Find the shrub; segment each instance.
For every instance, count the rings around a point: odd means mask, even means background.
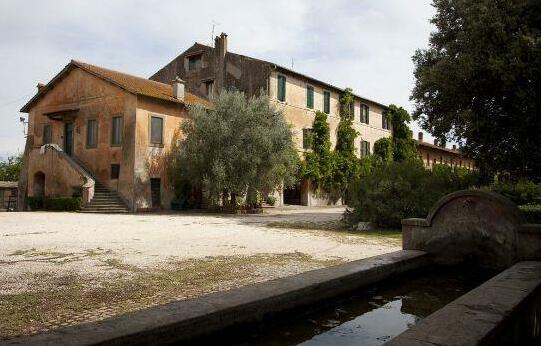
[[[540,224],[541,222],[541,204],[537,204],[539,205],[524,205],[519,207],[523,213],[524,216],[526,220],[526,222]]]
[[[272,196],[267,196],[266,199],[266,203],[272,206],[274,206],[276,203],[276,197]]]
[[[492,184],[488,188],[493,191],[501,194],[512,200],[516,205],[541,204],[541,184],[537,184],[529,180],[521,179],[515,182],[500,178],[496,178]]]
[[[40,210],[44,209],[44,198],[40,196],[41,197],[34,197],[30,196],[29,198],[28,196],[28,204],[32,211],[33,210]]]
[[[454,191],[468,188],[476,185],[477,181],[476,175],[461,169],[452,168],[447,166],[436,167],[431,171],[425,169],[420,161],[413,160],[411,161],[378,163],[367,169],[363,170],[360,177],[353,182],[350,188],[348,204],[352,209],[346,216],[350,222],[369,221],[386,228],[400,228],[402,219],[414,217],[425,217],[433,204],[444,195]]]
[[[28,197],[28,203],[31,209],[34,210],[62,211],[75,211],[80,209],[82,204],[82,199],[79,197]]]

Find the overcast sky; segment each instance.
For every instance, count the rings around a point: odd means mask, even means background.
[[[47,82],[72,59],[76,59],[144,77],[148,77],[195,42],[210,44],[212,21],[217,22],[215,33],[226,32],[229,36],[229,50],[290,67],[293,60],[295,70],[341,87],[352,87],[355,93],[385,104],[399,104],[411,111],[409,97],[413,82],[411,57],[416,49],[426,47],[432,27],[428,21],[434,13],[430,0],[330,0],[322,1],[300,0],[203,1],[129,0],[53,0],[47,1],[0,0],[0,123],[0,158],[24,150],[23,128],[19,121],[19,110],[35,92],[37,82]],[[417,133],[418,127],[414,124],[412,129]]]

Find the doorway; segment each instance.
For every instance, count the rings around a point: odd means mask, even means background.
[[[41,197],[45,195],[45,175],[43,172],[39,171],[34,174],[33,195],[33,196],[37,197]]]
[[[64,150],[67,155],[72,156],[73,152],[73,123],[65,123],[64,128]]]
[[[161,179],[159,178],[152,178],[150,179],[151,189],[151,198],[152,208],[160,208],[161,206]]]
[[[300,184],[298,184],[293,187],[285,189],[284,189],[283,193],[284,199],[284,204],[291,205],[301,205],[301,191]]]

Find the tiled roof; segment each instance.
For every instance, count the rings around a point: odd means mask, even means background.
[[[324,87],[334,90],[338,92],[344,92],[346,88],[342,88],[320,80],[294,70],[269,61],[264,60],[228,51],[227,54],[229,54],[260,62],[262,63],[271,65],[275,69],[279,70],[283,72],[292,74],[315,83],[319,84]],[[364,102],[367,102],[375,104],[385,109],[389,106],[380,102],[352,93],[353,96],[359,99]],[[196,42],[194,45],[200,46],[206,49],[214,50],[216,48],[200,43]]]
[[[207,108],[212,106],[209,101],[190,93],[185,92],[184,101],[173,97],[172,85],[154,81],[143,78],[108,69],[94,65],[74,60],[70,60],[72,61],[56,76],[46,85],[40,89],[36,95],[21,109],[21,112],[28,112],[33,104],[52,87],[55,82],[65,73],[74,67],[77,67],[97,77],[113,84],[131,93],[159,99],[177,103],[192,104],[197,104]]]
[[[416,140],[418,145],[434,149],[451,153],[458,155],[463,155],[463,154],[460,150],[443,147],[429,143],[421,141]]]
[[[0,188],[17,188],[18,186],[18,182],[8,181],[0,181]]]

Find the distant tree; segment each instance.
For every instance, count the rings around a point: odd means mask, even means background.
[[[411,130],[408,125],[411,120],[409,113],[404,108],[391,104],[383,113],[391,123],[393,134],[392,138],[393,150],[393,161],[400,161],[413,160],[417,158],[417,153],[416,144]]]
[[[415,102],[414,120],[419,120],[422,127],[441,140],[446,137],[463,144],[463,151],[475,159],[486,172],[507,172],[516,177],[528,177],[541,180],[541,93],[541,0],[433,0],[433,6],[438,10],[431,21],[437,30],[431,35],[428,49],[418,50],[413,57],[416,81],[411,97]]]
[[[10,156],[4,161],[0,161],[0,181],[18,181],[20,173],[22,162],[22,155],[20,154],[15,156]]]
[[[295,183],[298,157],[293,144],[291,130],[282,113],[272,106],[267,96],[263,95],[247,99],[243,93],[235,91],[224,91],[213,100],[214,108],[208,110],[198,106],[190,106],[189,111],[190,116],[181,126],[184,136],[174,153],[174,170],[193,185],[200,185],[203,181],[211,196],[216,200],[220,197],[235,207],[237,203],[237,197],[246,196],[251,204],[255,191],[270,191],[282,185],[289,186]]]

